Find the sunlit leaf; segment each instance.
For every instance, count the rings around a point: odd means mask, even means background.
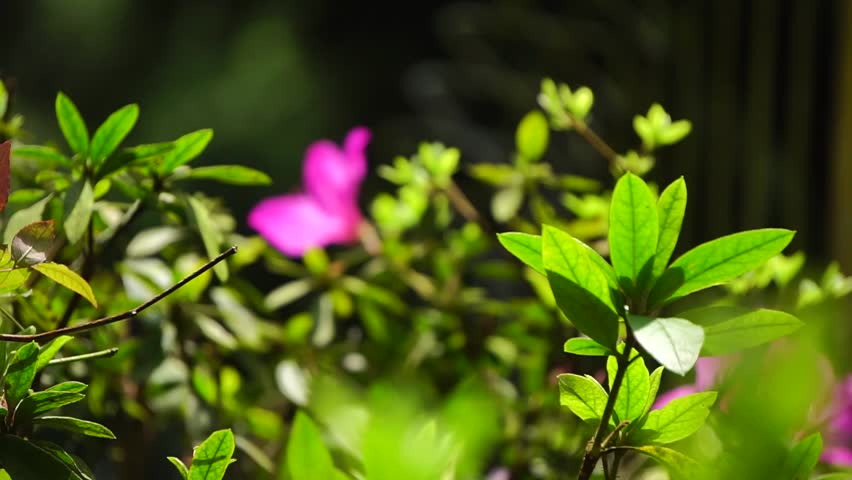
[[[116,438],[110,429],[98,423],[71,417],[61,416],[42,416],[33,419],[33,424],[51,428],[61,429],[88,436],[100,438],[112,439]]]
[[[533,161],[538,160],[546,151],[549,139],[549,127],[548,122],[544,115],[537,109],[525,115],[521,121],[516,131],[515,139],[517,152],[524,158]]]
[[[701,327],[681,318],[654,318],[636,315],[628,315],[628,320],[637,341],[652,357],[669,370],[680,375],[685,375],[694,365],[698,358],[704,339],[704,331]]]
[[[614,407],[615,424],[626,420],[635,421],[643,415],[650,389],[649,373],[643,358],[639,357],[631,361],[623,378]],[[618,361],[613,355],[607,359],[607,370],[610,383],[610,389],[618,368]]]
[[[64,136],[69,146],[74,153],[81,154],[85,154],[89,147],[89,136],[87,128],[79,112],[73,102],[64,93],[59,92],[56,98],[55,107],[57,120]]]
[[[702,392],[684,396],[673,400],[660,409],[650,411],[640,429],[630,436],[630,441],[638,443],[669,444],[688,437],[699,430],[704,424],[710,409],[717,397],[717,392]]]
[[[795,232],[783,229],[760,229],[737,233],[719,238],[698,246],[687,252],[674,261],[656,283],[649,297],[650,306],[667,303],[696,291],[726,282],[759,266],[783,250],[793,238]]]
[[[53,281],[79,294],[97,308],[98,304],[91,286],[81,277],[75,272],[66,266],[52,262],[45,262],[33,266],[32,268]]]
[[[610,222],[609,238],[610,254],[613,266],[619,278],[619,282],[626,290],[637,296],[648,287],[655,253],[657,249],[659,228],[657,208],[654,197],[647,185],[640,177],[627,172],[617,183],[613,193],[609,218]]]
[[[657,207],[659,222],[659,234],[656,252],[653,264],[653,277],[658,278],[665,270],[677,243],[686,209],[687,199],[687,191],[684,179],[680,177],[663,191],[658,200]]]
[[[73,184],[66,193],[65,202],[65,208],[66,216],[64,220],[64,230],[70,243],[75,243],[83,237],[87,230],[92,216],[94,205],[94,192],[91,185],[88,180],[81,180]]]
[[[193,168],[184,176],[180,177],[181,179],[204,180],[211,180],[228,184],[248,186],[263,186],[271,184],[271,178],[265,173],[255,169],[239,165],[214,165],[216,166],[197,167]]]
[[[159,169],[160,174],[168,174],[172,172],[179,166],[189,162],[201,154],[212,139],[213,135],[213,131],[209,129],[203,129],[185,135],[174,141],[174,149],[169,152],[164,158]]]
[[[543,275],[547,275],[546,274],[542,258],[541,236],[528,234],[517,232],[506,232],[497,235],[500,243],[513,255],[524,263]]]
[[[595,423],[601,419],[608,399],[608,395],[600,384],[591,377],[572,374],[558,375],[558,380],[560,396],[560,404],[567,407],[576,415],[584,421]]]
[[[233,434],[230,429],[215,431],[199,446],[195,450],[192,463],[189,469],[189,480],[221,480],[224,476],[227,468],[231,461],[235,446],[235,442]]]
[[[785,312],[766,309],[749,310],[744,308],[723,306],[718,306],[687,311],[679,315],[704,328],[705,339],[701,352],[703,356],[711,356],[724,355],[760,345],[788,335],[796,331],[804,325],[799,319]]]
[[[566,341],[564,345],[564,352],[584,356],[606,356],[612,353],[610,349],[589,338],[575,337]]]
[[[134,127],[139,115],[139,109],[137,104],[129,104],[114,112],[98,127],[92,138],[89,155],[95,167],[99,166],[108,157],[116,150],[121,143]]]

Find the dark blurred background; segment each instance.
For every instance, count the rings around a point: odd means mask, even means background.
[[[139,102],[143,114],[130,142],[165,141],[197,128],[212,127],[216,136],[201,163],[239,163],[267,170],[275,180],[273,188],[223,190],[239,219],[261,197],[297,187],[303,149],[316,138],[340,139],[354,124],[366,124],[376,132],[369,156],[373,166],[412,151],[419,140],[439,140],[461,147],[466,162],[509,160],[516,121],[535,105],[535,95],[543,75],[574,86],[589,85],[597,95],[592,126],[620,152],[637,145],[631,118],[659,100],[675,118],[692,119],[695,129],[685,142],[661,153],[653,178],[663,183],[685,174],[691,191],[683,247],[742,228],[781,226],[800,230],[795,243],[816,259],[841,258],[847,272],[852,269],[852,102],[852,7],[848,0],[711,0],[420,2],[374,3],[319,0],[309,2],[129,0],[4,0],[1,4],[0,74],[14,86],[14,109],[26,115],[28,129],[41,141],[62,139],[52,117],[55,92],[63,89],[77,104],[92,129],[121,104]],[[578,139],[564,133],[555,136],[547,158],[564,171],[608,179],[606,164]],[[389,186],[371,179],[362,200]],[[488,192],[463,179],[477,199]]]

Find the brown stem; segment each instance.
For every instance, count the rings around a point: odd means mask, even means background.
[[[624,348],[624,353],[618,357],[618,367],[603,414],[592,441],[587,446],[578,475],[578,480],[588,480],[592,475],[596,465],[602,454],[602,444],[621,386],[629,364],[629,359],[633,344],[632,336],[628,334]]]
[[[618,154],[592,130],[583,121],[577,121],[572,118],[574,130],[580,135],[602,156],[611,164],[615,163]]]
[[[478,224],[483,232],[490,235],[494,233],[490,225],[478,211],[472,203],[464,193],[454,182],[450,181],[449,185],[446,187],[445,191],[451,203],[462,216],[467,220]]]
[[[124,320],[134,318],[144,310],[157,303],[165,298],[200,275],[209,270],[219,263],[237,252],[237,247],[233,246],[228,249],[189,275],[154,297],[143,303],[134,309],[125,312],[91,321],[81,324],[29,335],[19,334],[0,334],[0,341],[23,342],[34,341],[38,343],[43,343],[61,335],[73,335],[102,326]]]

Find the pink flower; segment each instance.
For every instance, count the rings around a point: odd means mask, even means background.
[[[824,441],[824,448],[820,459],[825,463],[840,466],[852,466],[852,376],[848,376],[834,386],[831,401],[825,413],[823,433]]]
[[[725,363],[723,357],[704,357],[698,359],[695,366],[696,376],[696,380],[694,384],[681,386],[673,389],[657,397],[652,409],[658,409],[663,407],[673,400],[684,396],[709,390],[718,383]]]
[[[310,145],[306,151],[303,169],[303,192],[276,196],[264,199],[251,210],[248,216],[248,225],[257,231],[273,246],[289,257],[300,257],[310,248],[352,243],[358,239],[358,230],[362,217],[357,202],[360,186],[366,174],[367,166],[365,151],[371,135],[366,127],[355,127],[348,133],[341,148],[329,140],[320,140]]]

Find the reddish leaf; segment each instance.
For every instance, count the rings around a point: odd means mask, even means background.
[[[0,145],[0,213],[5,209],[10,192],[10,164],[11,142],[8,140]]]
[[[18,265],[30,266],[47,261],[49,251],[53,244],[55,237],[55,228],[53,220],[47,220],[32,223],[21,229],[15,236],[12,241],[11,249],[12,257]]]

